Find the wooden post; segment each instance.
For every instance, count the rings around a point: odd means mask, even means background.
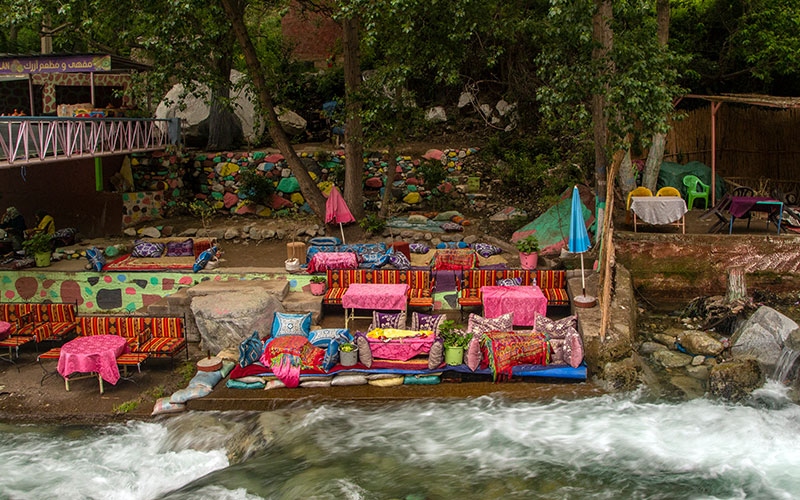
[[[731,267],[727,273],[727,285],[726,302],[730,304],[736,301],[741,301],[747,299],[747,293],[745,275],[745,269],[742,267]]]
[[[711,104],[711,165],[712,169],[711,184],[710,191],[711,189],[711,207],[715,206],[715,181],[716,153],[715,143],[716,139],[716,113],[722,103],[716,103],[712,101]]]

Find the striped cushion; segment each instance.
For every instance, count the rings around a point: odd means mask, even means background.
[[[343,295],[347,290],[347,288],[329,288],[326,293],[323,302],[329,304],[341,304]]]
[[[482,296],[479,288],[467,288],[467,289],[461,289],[460,296],[457,302],[461,305],[465,305],[469,306],[482,304]]]
[[[542,289],[543,294],[544,294],[548,301],[548,305],[569,305],[569,298],[566,290],[559,288],[551,288],[547,289]]]
[[[541,270],[543,271],[536,271],[537,275],[537,285],[542,289],[566,289],[566,272],[562,270],[548,271]]]
[[[61,351],[61,347],[51,349],[44,353],[40,354],[37,358],[37,360],[42,360],[46,359],[48,360],[55,359],[59,359]]]
[[[122,365],[131,365],[135,366],[140,364],[151,355],[144,353],[127,353],[119,356],[116,360],[117,364]]]
[[[181,338],[158,337],[151,339],[142,346],[141,346],[140,351],[152,354],[156,356],[174,355],[176,353],[186,346],[185,339]]]
[[[76,316],[75,311],[76,305],[74,304],[56,303],[49,303],[45,304],[33,304],[33,310],[36,322],[58,322],[62,323],[67,322],[74,322]]]
[[[10,337],[4,340],[0,341],[0,347],[18,347],[34,340],[34,336],[18,336],[14,337]]]
[[[408,292],[408,301],[409,305],[416,306],[428,306],[433,304],[433,299],[431,295],[431,291],[428,289],[410,289]]]
[[[145,328],[149,326],[151,330],[152,337],[157,338],[183,339],[183,317],[153,317],[155,318],[144,317],[143,320],[143,324]]]
[[[148,327],[145,326],[145,319],[141,317],[121,317],[116,319],[117,327],[118,329],[117,334],[127,339],[132,338],[135,340],[138,334]]]
[[[56,323],[45,323],[37,328],[34,334],[37,338],[37,343],[45,340],[60,339],[77,328],[77,322],[60,322]]]
[[[83,336],[102,335],[109,334],[112,327],[111,323],[113,318],[105,316],[80,316],[78,324],[78,334]],[[116,334],[116,322],[115,320],[113,326]]]

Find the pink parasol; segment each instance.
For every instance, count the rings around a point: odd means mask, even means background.
[[[337,187],[333,186],[328,197],[326,204],[326,210],[325,223],[339,223],[342,236],[342,242],[345,243],[345,239],[342,224],[356,221],[355,220],[346,204],[346,203]]]

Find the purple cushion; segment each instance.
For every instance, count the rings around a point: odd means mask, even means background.
[[[570,330],[576,330],[577,326],[577,316],[573,315],[559,320],[552,320],[536,312],[535,317],[535,321],[533,330],[538,333],[548,334],[550,338],[561,339],[565,339]]]
[[[393,252],[389,257],[389,263],[393,266],[398,269],[405,270],[409,269],[411,265],[409,260],[403,253],[399,252]]]
[[[486,243],[473,243],[472,247],[479,255],[486,258],[495,255],[502,253],[502,248]]]
[[[373,321],[370,330],[378,328],[384,329],[388,328],[397,329],[406,329],[406,312],[404,311],[397,313],[384,313],[376,311],[373,311]]]
[[[502,279],[497,281],[497,286],[521,286],[522,284],[522,280],[521,276],[516,278],[510,278]]]
[[[508,313],[492,319],[482,317],[475,314],[470,314],[469,319],[467,333],[484,333],[494,331],[502,331],[506,332],[513,331],[513,313]]]
[[[411,253],[420,254],[427,254],[430,249],[427,245],[420,243],[410,243],[409,248]]]
[[[428,330],[432,331],[438,335],[440,326],[446,319],[446,315],[430,315],[413,312],[412,315],[411,330],[417,331]]]
[[[131,255],[132,257],[147,258],[160,258],[164,250],[164,244],[160,243],[155,243],[143,241],[136,241]]]
[[[482,356],[480,341],[481,334],[474,334],[469,343],[465,354],[467,366],[473,371],[477,370],[481,364]]]
[[[166,245],[166,257],[182,257],[187,256],[194,257],[194,244],[192,239],[188,239],[182,242],[168,242]]]

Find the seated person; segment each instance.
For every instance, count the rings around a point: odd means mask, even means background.
[[[55,234],[55,226],[53,217],[48,214],[45,210],[38,210],[36,213],[37,226],[34,228],[26,231],[28,237],[39,232],[51,235]]]
[[[14,207],[8,207],[0,222],[0,229],[5,230],[7,234],[6,239],[10,241],[13,249],[18,250],[22,249],[22,242],[24,238],[26,227],[25,220],[18,210]]]

